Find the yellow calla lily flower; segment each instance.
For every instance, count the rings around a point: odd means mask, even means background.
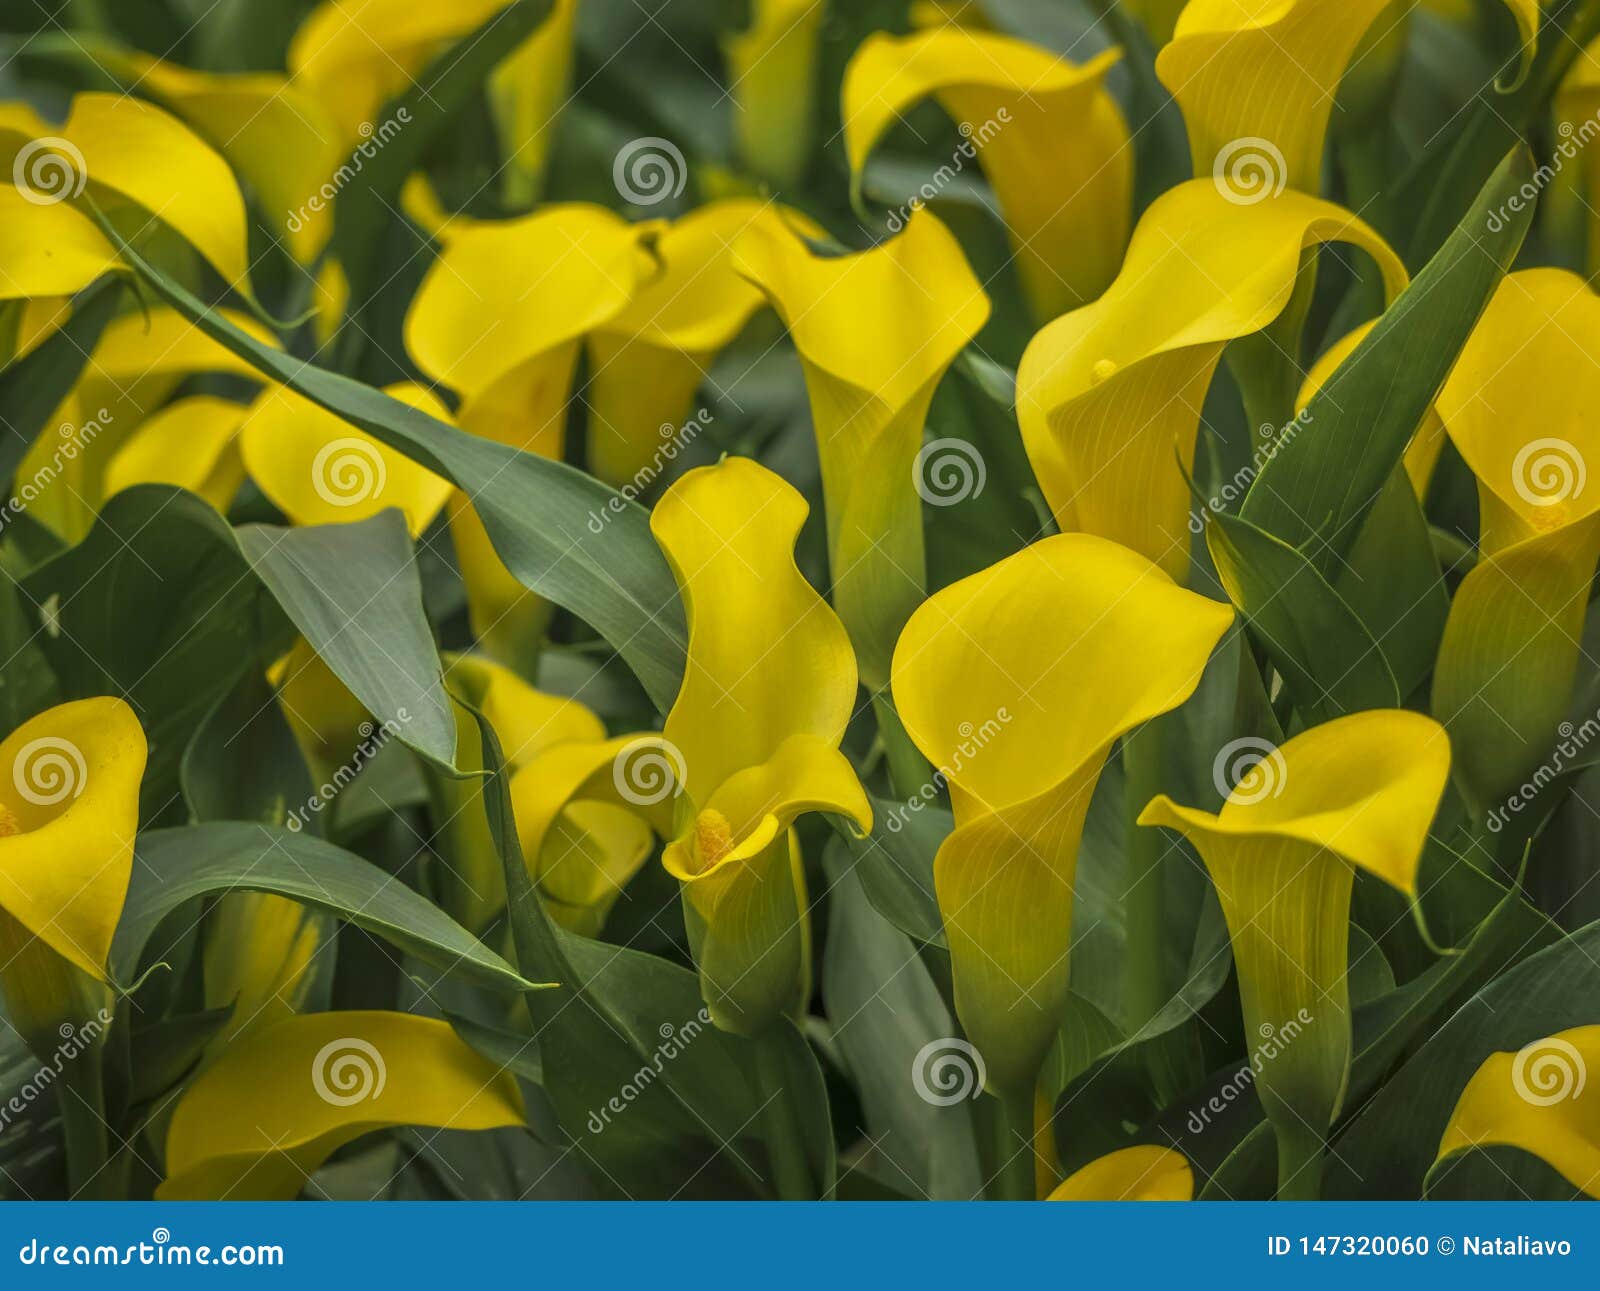
[[[1532,1042],[1518,1051],[1493,1053],[1476,1071],[1460,1095],[1440,1142],[1436,1163],[1482,1146],[1510,1146],[1541,1158],[1581,1193],[1600,1201],[1600,1090],[1589,1076],[1600,1069],[1600,1026],[1577,1027]]]
[[[1447,432],[1478,481],[1481,557],[1456,590],[1436,664],[1432,708],[1453,734],[1462,786],[1480,812],[1507,796],[1551,748],[1570,699],[1579,658],[1581,629],[1600,546],[1600,490],[1586,483],[1588,462],[1600,463],[1600,437],[1593,427],[1592,410],[1600,393],[1600,301],[1580,277],[1562,270],[1536,269],[1510,274],[1498,288],[1435,402]]]
[[[17,188],[0,185],[0,246],[5,250],[4,271],[0,273],[0,301],[66,299],[107,273],[121,268],[120,258],[91,220],[66,202],[41,204]]]
[[[563,453],[566,411],[582,338],[623,311],[654,266],[639,242],[656,231],[648,226],[631,226],[603,207],[562,203],[520,220],[464,223],[450,238],[420,287],[406,320],[406,345],[422,371],[463,396],[458,423],[464,429],[526,451],[558,459]],[[500,562],[468,499],[457,493],[450,509],[451,530],[466,584],[473,630],[492,655],[513,666],[530,668],[548,620],[549,605],[523,587]]]
[[[676,438],[706,371],[716,354],[729,345],[767,300],[759,289],[735,270],[733,249],[742,232],[757,224],[781,233],[784,220],[815,234],[821,232],[800,214],[752,199],[733,199],[704,205],[663,230],[655,245],[661,272],[641,282],[629,304],[590,333],[588,344],[591,357],[589,463],[595,474],[615,486],[645,487],[662,471],[664,444],[676,453]]]
[[[1056,320],[1033,337],[1018,368],[1017,409],[1025,449],[1060,529],[1096,533],[1135,549],[1181,581],[1188,571],[1191,500],[1184,473],[1191,469],[1204,397],[1227,342],[1256,334],[1280,316],[1292,298],[1304,251],[1320,242],[1348,242],[1369,252],[1378,263],[1391,299],[1407,282],[1403,264],[1369,226],[1338,206],[1292,191],[1251,206],[1232,202],[1208,179],[1178,185],[1151,204],[1135,230],[1123,268],[1109,290],[1095,303]]]
[[[956,826],[935,857],[935,887],[951,951],[956,1009],[965,1032],[983,1055],[991,1088],[1031,1109],[1035,1078],[1067,1005],[1073,879],[1079,842],[1093,787],[1115,740],[1147,720],[1181,705],[1196,688],[1209,656],[1234,619],[1232,608],[1184,590],[1139,554],[1089,534],[1051,536],[933,595],[910,619],[895,652],[892,690],[907,732],[949,785]],[[1000,729],[975,749],[974,729],[988,730]]]
[[[1172,38],[1156,58],[1157,75],[1179,104],[1187,127],[1196,174],[1212,176],[1239,200],[1254,201],[1285,186],[1308,193],[1319,192],[1324,142],[1339,86],[1357,50],[1380,15],[1391,9],[1391,0],[1190,0],[1177,19]],[[1505,0],[1521,32],[1524,70],[1532,60],[1540,19],[1539,0]]]
[[[1193,1174],[1186,1158],[1175,1150],[1152,1145],[1140,1145],[1107,1154],[1078,1169],[1051,1192],[1047,1201],[1188,1201],[1193,1200]]]
[[[34,939],[94,979],[108,981],[108,957],[131,875],[140,785],[147,757],[146,738],[132,709],[120,699],[106,697],[69,702],[43,712],[16,728],[0,746],[0,910],[8,925],[6,960]]]
[[[1006,220],[1022,281],[1036,317],[1043,321],[1096,299],[1114,279],[1128,238],[1132,196],[1132,152],[1126,124],[1104,81],[1122,53],[1111,49],[1081,66],[1020,40],[956,25],[904,37],[876,34],[861,44],[845,72],[842,106],[846,149],[858,202],[866,164],[875,145],[895,121],[924,98],[933,97],[957,121],[964,136],[962,155],[976,159],[995,191]]]
[[[988,320],[989,302],[954,237],[932,213],[916,212],[899,236],[863,253],[826,258],[813,254],[797,236],[756,225],[744,234],[735,253],[742,270],[767,293],[789,329],[804,367],[823,479],[835,607],[850,633],[866,684],[875,691],[886,685],[895,639],[923,594],[924,554],[917,458],[929,404],[947,368]]]
[[[619,752],[614,773],[623,796],[648,804],[666,797],[646,775],[669,769],[676,783],[674,835],[663,856],[665,866],[682,884],[686,921],[709,1013],[720,1028],[755,1035],[805,999],[810,947],[803,876],[790,826],[804,812],[829,811],[870,829],[871,809],[853,768],[838,748],[853,709],[858,678],[848,636],[838,618],[805,579],[794,562],[793,547],[808,508],[798,492],[752,460],[733,458],[687,473],[668,490],[652,512],[651,529],[667,558],[685,603],[689,634],[684,682],[664,725],[664,744],[646,738]]]
[[[489,100],[499,133],[505,163],[504,182],[506,202],[515,209],[532,206],[541,194],[557,118],[568,99],[576,45],[577,0],[554,0],[551,16],[490,75]]]
[[[743,32],[723,38],[723,49],[735,108],[734,135],[739,156],[751,171],[778,188],[789,187],[799,183],[811,154],[815,130],[817,72],[822,24],[826,11],[824,0],[751,0],[751,26]]]
[[[239,451],[252,479],[294,524],[305,525],[357,522],[393,506],[402,510],[413,538],[423,533],[452,495],[453,486],[404,455],[285,388],[273,387],[264,392],[249,410],[239,430]],[[423,387],[407,382],[386,387],[384,393],[447,423],[453,419],[439,399]]]
[[[219,512],[225,513],[245,480],[245,469],[237,444],[238,431],[248,414],[246,406],[213,396],[197,395],[175,401],[146,419],[125,441],[105,467],[104,491],[107,497],[137,484],[166,483],[197,493]]]
[[[247,223],[243,198],[227,162],[177,119],[151,104],[117,93],[81,93],[74,97],[65,124],[53,128],[20,103],[0,106],[0,162],[23,194],[45,203],[81,199],[87,184],[122,197],[175,229],[206,258],[225,280],[250,295]]]
[[[523,1103],[514,1077],[471,1050],[444,1021],[392,1012],[354,1011],[299,1015],[240,1036],[188,1086],[177,1103],[166,1139],[166,1179],[156,1191],[161,1200],[290,1200],[302,1191],[312,1174],[335,1150],[376,1129],[414,1125],[456,1130],[483,1130],[524,1124]]]
[[[1149,802],[1137,823],[1164,826],[1184,834],[1200,853],[1215,884],[1232,940],[1247,1036],[1281,1036],[1280,1052],[1256,1072],[1255,1086],[1279,1140],[1280,1197],[1314,1197],[1319,1185],[1324,1133],[1342,1106],[1352,1057],[1348,976],[1349,903],[1357,867],[1414,899],[1422,851],[1449,774],[1451,743],[1442,726],[1425,716],[1402,710],[1374,710],[1350,715],[1300,733],[1258,761],[1236,784],[1218,814],[1178,805],[1162,794]]]
[[[207,1009],[234,1008],[228,1022],[207,1048],[213,1060],[241,1034],[270,1026],[296,1014],[305,1002],[312,980],[312,961],[323,941],[325,920],[294,901],[271,893],[235,892],[222,897],[212,915],[206,937],[202,975]]]

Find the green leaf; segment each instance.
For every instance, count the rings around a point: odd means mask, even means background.
[[[460,974],[489,989],[541,993],[548,985],[529,981],[449,917],[391,875],[355,855],[303,833],[242,822],[217,822],[144,832],[138,837],[131,883],[112,949],[111,964],[118,981],[135,982],[144,961],[147,945],[162,920],[191,900],[243,890],[273,893],[329,913],[383,939],[432,966]],[[159,944],[152,951],[158,957],[166,952]]]
[[[873,830],[865,839],[847,833],[842,836],[855,858],[854,871],[871,903],[890,924],[917,941],[943,949],[947,944],[934,886],[933,860],[940,844],[954,827],[950,811],[917,797],[907,802],[882,800],[871,798]]]
[[[470,496],[500,558],[523,585],[583,618],[618,650],[663,712],[676,696],[684,665],[686,638],[682,606],[669,567],[650,533],[646,510],[571,466],[467,434],[374,389],[265,346],[237,328],[140,255],[107,224],[101,225],[130,265],[158,296],[211,337],[261,372],[456,484]]]
[[[1407,445],[1454,365],[1455,359],[1518,252],[1533,216],[1530,206],[1493,227],[1489,217],[1532,177],[1532,158],[1520,146],[1506,156],[1438,252],[1313,397],[1261,469],[1240,511],[1244,519],[1302,552],[1325,578],[1336,577],[1339,560],[1355,543],[1363,520],[1398,465]]]

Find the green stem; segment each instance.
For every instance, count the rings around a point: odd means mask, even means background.
[[[1324,1146],[1320,1138],[1307,1134],[1286,1135],[1279,1126],[1276,1131],[1278,1143],[1279,1175],[1277,1199],[1287,1201],[1320,1201],[1324,1156]]]
[[[799,1120],[787,1087],[787,1070],[777,1028],[770,1028],[752,1040],[758,1097],[762,1103],[761,1120],[767,1145],[773,1185],[779,1200],[817,1200],[818,1192],[806,1151]]]
[[[1123,741],[1123,763],[1126,777],[1125,792],[1127,879],[1124,902],[1127,936],[1127,960],[1124,983],[1126,1018],[1131,1033],[1144,1026],[1162,1007],[1166,999],[1162,966],[1164,909],[1161,861],[1166,844],[1160,829],[1136,825],[1137,817],[1161,790],[1163,743],[1159,718],[1130,733]]]
[[[980,1105],[989,1138],[988,1153],[989,1199],[1005,1201],[1027,1201],[1036,1199],[1033,1138],[1033,1101],[1031,1095],[996,1095],[985,1096]]]
[[[103,1089],[101,1051],[97,1045],[65,1062],[55,1086],[62,1117],[68,1175],[68,1196],[78,1200],[113,1200],[110,1177],[108,1173],[109,1147]]]
[[[904,800],[919,795],[923,788],[933,782],[933,768],[914,745],[899,718],[887,690],[874,694],[872,702],[888,766],[890,782],[895,793]]]

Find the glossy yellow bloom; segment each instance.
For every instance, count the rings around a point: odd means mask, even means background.
[[[25,722],[0,743],[0,912],[19,927],[23,941],[37,941],[92,978],[107,981],[109,952],[131,875],[140,786],[148,749],[139,721],[125,702],[114,698],[95,698],[61,704]],[[8,945],[7,963],[19,946]]]
[[[218,903],[207,926],[202,975],[207,1009],[234,1008],[229,1020],[207,1049],[214,1059],[241,1034],[271,1026],[297,1013],[305,1003],[313,979],[312,962],[325,934],[326,919],[294,901],[270,893],[238,892],[225,895]]]
[[[1396,22],[1391,0],[1190,0],[1177,20],[1172,40],[1161,51],[1156,62],[1157,75],[1179,104],[1188,130],[1196,175],[1216,175],[1218,183],[1252,201],[1287,186],[1310,194],[1319,191],[1324,141],[1339,86],[1358,48],[1376,23]],[[1524,69],[1531,59],[1540,16],[1538,0],[1506,0],[1522,36]]]
[[[785,221],[814,233],[821,232],[797,212],[749,199],[732,199],[703,206],[663,230],[654,247],[661,270],[640,282],[628,305],[593,331],[588,340],[592,368],[588,401],[591,414],[588,444],[590,470],[609,483],[641,492],[662,473],[685,440],[680,432],[708,366],[767,302],[759,289],[735,271],[733,251],[740,234],[755,224],[781,235]]]
[[[1104,81],[1122,53],[1111,49],[1080,66],[1021,40],[954,25],[909,36],[872,35],[860,46],[847,68],[842,91],[846,151],[858,202],[866,164],[875,145],[901,115],[931,96],[957,121],[964,139],[949,168],[956,171],[974,159],[993,187],[1007,223],[1021,278],[1037,319],[1045,321],[1097,298],[1115,277],[1127,239],[1131,213],[1133,156],[1126,124]]]
[[[1407,281],[1403,265],[1376,233],[1357,217],[1335,205],[1291,191],[1251,206],[1232,201],[1209,180],[1193,180],[1167,192],[1149,207],[1135,230],[1122,271],[1101,299],[1046,326],[1030,343],[1018,371],[1017,410],[1027,454],[1060,528],[1100,534],[1136,550],[1180,580],[1188,573],[1191,499],[1184,474],[1192,468],[1196,434],[1206,393],[1226,343],[1266,328],[1290,303],[1304,250],[1324,241],[1349,242],[1376,258],[1391,298]]]
[[[755,175],[780,188],[799,183],[810,157],[815,136],[816,88],[821,31],[826,9],[825,0],[751,0],[751,26],[743,32],[724,38],[723,46],[734,105],[734,135],[739,156]]]
[[[161,109],[131,97],[106,93],[82,93],[74,97],[66,123],[58,127],[44,121],[23,103],[0,105],[0,173],[10,174],[21,192],[43,202],[82,201],[92,192],[122,198],[173,228],[200,252],[226,281],[250,294],[245,203],[227,162],[179,121]]]
[[[1435,403],[1452,441],[1478,480],[1480,560],[1461,582],[1452,604],[1434,674],[1433,711],[1451,729],[1462,785],[1480,811],[1509,794],[1552,747],[1572,693],[1590,584],[1600,552],[1600,488],[1586,479],[1591,466],[1600,466],[1600,437],[1591,414],[1600,391],[1600,300],[1576,274],[1540,268],[1510,275],[1501,283]]]
[[[956,827],[935,856],[936,893],[950,947],[956,1006],[964,1031],[984,1057],[990,1085],[1008,1099],[1031,1099],[1038,1068],[1061,1023],[1067,1000],[1074,875],[1079,842],[1092,791],[1115,740],[1142,723],[1183,703],[1196,688],[1208,658],[1234,619],[1231,607],[1183,590],[1144,557],[1096,536],[1068,534],[1049,537],[935,594],[911,617],[894,655],[893,695],[909,735],[949,786]]]
[[[1441,725],[1422,715],[1402,710],[1375,710],[1347,716],[1303,732],[1263,757],[1236,784],[1218,814],[1178,805],[1162,794],[1149,803],[1138,823],[1165,826],[1184,834],[1199,852],[1213,879],[1229,929],[1239,980],[1246,1036],[1276,1038],[1277,1054],[1256,1064],[1254,1083],[1279,1141],[1280,1195],[1315,1196],[1325,1129],[1339,1112],[1352,1058],[1347,970],[1350,898],[1356,869],[1364,870],[1414,900],[1423,845],[1449,776],[1451,743]]]
[[[148,418],[122,443],[105,467],[104,490],[106,497],[139,484],[170,484],[198,494],[219,512],[226,512],[246,477],[237,442],[238,431],[250,412],[246,406],[214,396],[196,395],[174,401]]]
[[[1482,1146],[1510,1146],[1541,1158],[1579,1191],[1600,1201],[1600,1083],[1593,1078],[1600,1069],[1600,1026],[1583,1026],[1533,1041],[1517,1052],[1495,1052],[1480,1066],[1461,1094],[1439,1145],[1438,1162]]]
[[[448,655],[445,681],[451,693],[485,714],[503,748],[518,836],[531,876],[551,916],[563,926],[587,936],[597,935],[620,892],[649,856],[653,838],[650,824],[618,797],[609,771],[620,742],[607,741],[602,721],[579,701],[538,691],[511,670],[477,656]],[[505,906],[504,876],[483,809],[481,780],[452,780],[430,769],[429,781],[449,879],[444,886],[446,908],[469,929],[482,930]],[[477,722],[457,708],[457,760],[462,769],[482,769],[483,761]]]
[[[804,1001],[809,970],[807,903],[799,852],[790,827],[799,815],[817,810],[847,817],[863,830],[870,829],[871,809],[852,765],[838,748],[856,700],[857,670],[844,627],[794,564],[793,547],[808,508],[793,487],[751,460],[733,458],[683,475],[654,507],[651,524],[676,578],[686,609],[689,634],[684,682],[664,726],[664,743],[642,740],[618,753],[615,774],[622,794],[647,803],[666,799],[658,775],[667,769],[676,783],[674,830],[662,860],[682,885],[686,921],[706,1003],[718,1027],[751,1036]]]
[[[106,496],[127,484],[164,479],[217,492],[226,482],[231,469],[226,442],[219,444],[214,419],[232,416],[214,400],[201,412],[185,411],[163,427],[168,435],[199,430],[195,440],[183,450],[185,463],[161,462],[162,450],[146,461],[148,474],[136,472],[132,462],[112,469],[120,450],[186,378],[209,372],[258,379],[257,371],[170,309],[122,316],[107,326],[76,387],[56,412],[57,433],[41,433],[19,467],[19,480],[28,480],[39,496],[29,503],[29,513],[71,544],[87,535]],[[264,343],[276,344],[264,328],[241,316],[224,310],[224,317]],[[172,452],[173,439],[168,438],[165,453]]]
[[[741,269],[768,294],[788,327],[804,367],[822,472],[835,607],[850,633],[866,684],[876,691],[886,684],[894,640],[923,593],[924,559],[918,456],[927,412],[939,380],[988,319],[989,303],[954,237],[932,214],[916,212],[899,236],[863,253],[827,258],[813,254],[796,235],[756,225],[743,236],[736,252]]]
[[[603,207],[562,203],[520,220],[464,223],[450,236],[419,290],[406,320],[407,347],[424,373],[461,394],[460,427],[525,451],[559,459],[563,452],[566,414],[579,348],[585,336],[620,313],[656,267],[640,242],[657,231],[650,226],[631,226]],[[451,505],[451,528],[466,582],[473,629],[488,650],[503,662],[526,669],[537,651],[549,613],[548,604],[525,589],[500,562],[468,499],[458,493]]]
[[[40,204],[18,189],[0,184],[0,244],[5,254],[5,273],[0,275],[0,300],[65,300],[106,273],[120,269],[118,255],[91,220],[67,202]]]
[[[1188,1201],[1193,1199],[1193,1173],[1185,1157],[1177,1151],[1153,1145],[1140,1145],[1107,1154],[1078,1169],[1055,1189],[1046,1200],[1055,1201]]]
[[[514,1077],[474,1052],[442,1021],[399,1013],[351,1011],[297,1016],[239,1037],[190,1084],[178,1101],[166,1139],[166,1179],[156,1191],[162,1200],[290,1200],[303,1190],[309,1178],[335,1150],[374,1130],[411,1125],[456,1130],[482,1130],[523,1124],[524,1108]]]

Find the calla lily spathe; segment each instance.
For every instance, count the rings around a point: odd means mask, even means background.
[[[240,1036],[186,1088],[176,1106],[166,1138],[166,1179],[156,1191],[161,1200],[291,1200],[302,1191],[315,1171],[339,1148],[372,1131],[401,1125],[458,1130],[484,1130],[524,1124],[523,1102],[514,1077],[469,1048],[444,1021],[394,1012],[349,1011],[300,1015]]]
[[[651,528],[668,560],[686,607],[689,635],[684,682],[665,723],[660,753],[641,743],[632,756],[668,757],[678,780],[672,836],[662,860],[682,886],[686,922],[708,1010],[719,1027],[745,1035],[757,1035],[806,999],[809,964],[808,902],[792,823],[802,814],[819,811],[845,817],[865,832],[871,825],[871,809],[854,769],[839,747],[854,706],[858,677],[845,627],[797,569],[792,550],[808,509],[802,497],[779,477],[748,459],[732,458],[684,474],[652,511]],[[621,752],[615,772],[628,785],[640,763]]]
[[[826,9],[825,0],[751,0],[751,25],[745,31],[725,37],[722,43],[734,105],[734,136],[738,153],[745,166],[759,178],[781,189],[798,183],[810,158],[815,135],[816,89],[821,31]]]
[[[1435,1169],[1455,1156],[1483,1147],[1505,1146],[1519,1149],[1542,1159],[1578,1191],[1600,1201],[1600,1083],[1593,1078],[1600,1069],[1600,1027],[1592,1024],[1534,1040],[1517,1052],[1496,1052],[1484,1061],[1462,1091],[1440,1142]]]
[[[1078,1169],[1051,1192],[1047,1201],[1188,1201],[1193,1200],[1193,1172],[1184,1156],[1175,1150],[1153,1145],[1141,1145],[1106,1154]]]
[[[1179,580],[1188,574],[1191,500],[1185,473],[1191,470],[1203,402],[1227,342],[1256,334],[1275,320],[1291,301],[1304,252],[1320,242],[1349,242],[1375,257],[1391,298],[1406,284],[1406,273],[1398,258],[1366,223],[1338,206],[1291,191],[1253,205],[1234,202],[1208,178],[1181,184],[1153,202],[1135,229],[1121,273],[1101,299],[1046,326],[1028,345],[1017,374],[1017,412],[1029,460],[1060,528],[1099,534],[1136,550]]]
[[[866,685],[876,691],[887,683],[891,655],[901,628],[924,593],[924,545],[916,462],[928,408],[944,372],[987,321],[990,304],[953,235],[931,212],[915,212],[900,235],[866,252],[830,257],[814,254],[795,233],[753,226],[739,242],[735,257],[743,272],[767,293],[789,329],[804,368],[822,474],[835,607],[850,633]]]
[[[1455,593],[1435,669],[1432,710],[1452,730],[1460,782],[1479,811],[1510,793],[1550,749],[1572,694],[1590,585],[1600,553],[1600,489],[1586,478],[1591,465],[1600,465],[1600,438],[1592,421],[1600,384],[1600,298],[1578,277],[1563,270],[1534,269],[1504,278],[1461,354],[1435,405],[1449,436],[1478,481],[1480,558]]]
[[[984,1057],[990,1086],[1009,1100],[1031,1100],[1039,1067],[1061,1024],[1067,1001],[1074,876],[1079,843],[1092,792],[1115,740],[1149,719],[1178,707],[1194,692],[1210,655],[1233,621],[1232,608],[1182,589],[1145,557],[1096,536],[1066,534],[1050,537],[933,595],[910,619],[895,651],[892,691],[906,730],[949,786],[956,827],[934,858],[936,893],[950,947],[956,1009],[965,1032]],[[974,754],[967,743],[974,728],[995,721],[1002,729]]]
[[[1204,860],[1220,898],[1237,965],[1246,1036],[1284,1036],[1276,1056],[1259,1066],[1254,1083],[1279,1142],[1280,1197],[1316,1197],[1324,1136],[1343,1102],[1351,1060],[1348,960],[1350,900],[1356,869],[1364,870],[1415,901],[1423,846],[1449,777],[1451,743],[1442,726],[1425,716],[1402,710],[1373,710],[1350,715],[1303,732],[1260,759],[1233,787],[1219,814],[1177,805],[1163,794],[1150,802],[1137,823],[1169,827],[1187,836]]]
[[[859,201],[866,165],[876,144],[898,118],[927,97],[933,97],[960,125],[964,153],[975,158],[995,191],[1007,223],[1022,282],[1037,319],[1045,321],[1097,298],[1115,277],[1128,236],[1132,196],[1132,150],[1123,116],[1105,87],[1106,76],[1122,55],[1111,49],[1080,66],[1021,40],[952,25],[905,37],[880,34],[869,37],[854,54],[844,78],[842,112],[854,194]]]

